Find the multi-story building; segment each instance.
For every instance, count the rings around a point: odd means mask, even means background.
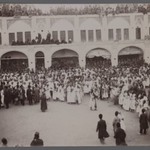
[[[10,61],[14,59],[22,59],[28,62],[29,69],[35,69],[36,65],[39,59],[43,60],[45,68],[51,67],[52,63],[52,59],[62,57],[67,58],[75,57],[81,67],[85,67],[87,58],[90,58],[96,56],[101,56],[111,60],[111,64],[114,66],[118,65],[118,58],[125,55],[138,55],[144,58],[144,59],[148,64],[150,61],[150,51],[149,53],[150,42],[149,40],[145,40],[145,36],[150,35],[150,14],[134,13],[127,13],[129,14],[110,15],[106,16],[94,15],[81,15],[53,16],[43,16],[21,17],[0,17],[0,51],[1,67],[2,65],[2,61],[8,60]],[[36,38],[39,32],[42,38],[46,38],[46,37],[49,32],[54,40],[58,39],[60,41],[64,40],[67,41],[67,44],[49,44],[27,45],[12,45],[12,41],[30,41]],[[68,43],[71,38],[72,43]]]

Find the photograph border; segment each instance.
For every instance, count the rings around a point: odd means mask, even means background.
[[[32,4],[87,4],[106,3],[106,4],[113,3],[150,3],[150,0],[0,0],[0,3],[16,3],[21,4],[25,3]],[[48,149],[57,150],[92,150],[113,150],[117,149],[128,150],[149,150],[150,148],[150,146],[133,146],[125,147],[105,146],[98,146],[92,147],[94,146],[86,147],[88,146],[76,147],[69,147],[71,146],[63,147],[53,147],[49,146],[51,147],[8,147],[6,148],[0,147],[0,150],[13,150],[11,149],[18,150],[22,149],[39,150],[50,150]],[[51,134],[50,136],[52,136]]]

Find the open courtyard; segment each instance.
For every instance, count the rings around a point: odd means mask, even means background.
[[[19,145],[24,146],[30,146],[30,144],[36,131],[40,132],[40,138],[42,138],[44,142],[44,146],[115,146],[115,140],[113,137],[113,132],[112,123],[114,116],[115,110],[120,111],[124,115],[125,119],[126,130],[127,136],[126,141],[129,146],[149,146],[150,144],[149,142],[150,136],[149,130],[147,135],[138,135],[139,129],[139,124],[138,117],[136,113],[127,112],[118,106],[114,106],[112,102],[104,101],[98,101],[98,111],[91,111],[89,108],[89,96],[85,96],[81,104],[80,105],[72,104],[68,104],[64,102],[58,102],[48,101],[48,109],[45,113],[41,112],[39,104],[30,106],[27,105],[23,106],[11,106],[10,109],[0,109],[0,121],[1,119],[0,128],[0,138],[6,137],[8,140],[8,145],[11,146]],[[102,145],[99,140],[96,132],[96,128],[98,120],[98,114],[102,113],[107,124],[107,129],[110,135],[110,136],[106,141],[105,145]]]

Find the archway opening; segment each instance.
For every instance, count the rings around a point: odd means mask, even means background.
[[[38,51],[35,55],[36,71],[37,70],[43,70],[45,67],[44,57],[44,53],[40,51]]]
[[[52,55],[52,67],[55,68],[71,68],[78,67],[79,65],[78,55],[75,51],[68,49],[62,49],[56,52]]]
[[[118,55],[118,65],[121,66],[131,66],[131,65],[135,66],[139,66],[143,64],[144,63],[143,54],[144,54],[142,49],[137,47],[131,46],[129,47],[124,48],[121,50],[120,51]]]
[[[17,71],[21,72],[27,69],[28,67],[28,59],[26,55],[24,53],[16,51],[10,51],[12,52],[8,52],[2,55],[1,60],[1,67],[2,71],[8,72],[12,72]]]
[[[86,67],[89,68],[98,68],[107,67],[111,66],[111,55],[109,51],[105,49],[99,48],[95,48],[97,49],[93,49],[88,52],[86,56]]]

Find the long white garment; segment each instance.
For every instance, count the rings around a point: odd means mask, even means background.
[[[1,106],[4,106],[4,90],[1,90],[1,104],[2,102]]]

